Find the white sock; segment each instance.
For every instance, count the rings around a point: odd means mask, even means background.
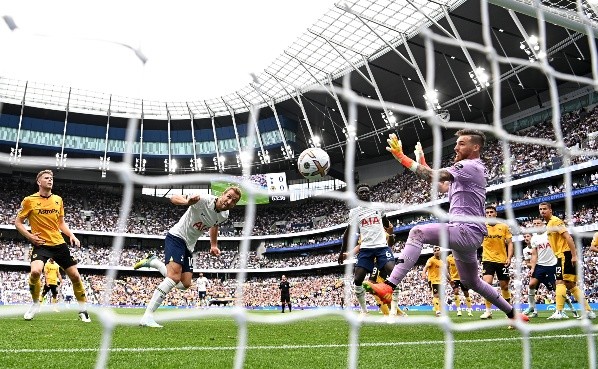
[[[175,284],[173,280],[167,277],[160,284],[155,290],[151,299],[145,311],[145,315],[152,315],[154,311],[156,311],[172,288],[174,288]]]
[[[392,295],[390,311],[390,315],[394,315],[393,316],[397,315],[397,309],[398,305],[399,293],[398,289],[394,289]]]
[[[79,306],[79,311],[82,312],[87,311],[87,309],[86,302],[78,302]]]
[[[360,285],[354,287],[354,291],[360,306],[362,312],[367,312],[367,307],[365,299],[365,291],[364,286]]]
[[[162,276],[166,278],[167,276],[167,270],[166,265],[158,258],[154,258],[156,259],[151,260],[149,264],[150,266],[151,267],[158,270]],[[177,282],[176,288],[183,291],[187,289],[182,283],[183,282],[179,282],[178,284]]]
[[[572,311],[575,310],[574,306],[573,306],[571,301],[569,297],[570,296],[566,296],[565,303]]]
[[[166,278],[167,276],[167,272],[166,265],[158,258],[154,258],[154,259],[150,261],[149,266],[153,268],[158,270],[162,275],[162,276]]]
[[[536,309],[535,294],[536,296],[536,289],[534,289],[530,288],[528,294],[528,303],[531,308],[535,311]]]

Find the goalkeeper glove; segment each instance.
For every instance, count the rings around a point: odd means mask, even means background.
[[[386,147],[386,150],[392,153],[396,160],[400,162],[403,166],[409,169],[414,172],[416,171],[419,164],[412,159],[408,157],[403,153],[402,144],[395,134],[390,134],[387,142],[390,147]]]
[[[427,165],[423,151],[423,149],[420,142],[418,141],[415,147],[414,154],[415,154],[416,162],[425,167],[429,168],[429,165]]]

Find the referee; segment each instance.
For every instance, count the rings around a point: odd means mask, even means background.
[[[279,288],[281,292],[281,305],[282,309],[281,312],[284,313],[285,311],[285,302],[288,307],[290,313],[291,312],[290,291],[290,284],[287,280],[286,276],[282,274],[280,285],[279,283]]]

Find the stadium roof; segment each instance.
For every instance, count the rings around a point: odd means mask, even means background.
[[[372,102],[368,108],[365,104],[358,105],[355,135],[358,145],[357,159],[372,159],[384,154],[384,141],[381,137],[396,128],[410,147],[417,140],[424,142],[432,137],[431,130],[422,116],[422,111],[433,107],[437,113],[456,121],[483,123],[492,122],[495,108],[500,108],[500,116],[504,117],[549,104],[547,92],[551,82],[543,72],[552,71],[561,95],[585,87],[592,89],[592,52],[589,44],[595,41],[585,35],[595,31],[594,14],[590,7],[577,14],[575,1],[542,1],[542,17],[549,22],[540,22],[532,0],[492,0],[488,3],[473,0],[437,1],[416,0],[392,1],[359,1],[337,4],[326,12],[249,84],[232,93],[195,101],[143,101],[143,113],[146,118],[166,119],[168,114],[174,119],[188,119],[191,113],[196,119],[245,114],[252,105],[263,108],[261,114],[271,114],[273,101],[278,112],[299,121],[298,148],[308,147],[313,136],[318,136],[335,162],[343,161],[345,153],[343,147],[350,135],[346,100],[329,87],[342,87],[343,76],[348,75],[352,92]],[[64,110],[68,100],[70,110],[93,114],[106,114],[109,105],[112,116],[141,116],[142,100],[71,88],[54,86],[30,81],[27,86],[26,105]],[[24,94],[25,82],[0,77],[0,100],[19,105]],[[383,118],[391,106],[398,125],[389,128]],[[274,160],[279,169],[285,169],[285,160]],[[435,90],[438,101],[425,100]],[[500,101],[493,94],[495,87],[500,87]],[[497,69],[495,80],[491,72],[494,64]],[[541,59],[533,63],[528,60],[529,56]],[[509,11],[500,5],[507,5],[517,11]],[[433,80],[428,80],[431,70],[435,71]],[[534,40],[538,40],[538,50],[534,50]],[[225,117],[218,124],[229,124]],[[480,87],[472,76],[485,85]],[[490,28],[481,27],[488,21]]]
[[[249,106],[266,106],[265,100],[278,102],[286,100],[297,91],[302,93],[345,74],[388,51],[387,45],[400,44],[403,35],[409,38],[417,34],[421,28],[444,16],[444,5],[426,0],[408,0],[407,5],[401,2],[377,1],[361,1],[353,4],[352,9],[375,22],[367,26],[341,5],[335,5],[327,11],[283,51],[260,73],[256,73],[254,81],[233,91],[217,96],[201,86],[201,79],[197,80],[195,97],[184,101],[162,98],[158,100],[144,99],[143,111],[144,117],[166,119],[168,113],[173,118],[188,118],[190,109],[196,118],[227,115],[247,111]],[[98,89],[82,90],[75,80],[71,86],[58,86],[33,80],[29,81],[27,99],[29,103],[64,109],[70,93],[70,110],[96,114],[105,114],[109,106],[113,116],[140,117],[143,99],[133,96],[119,96],[109,91],[104,93],[98,92],[110,88],[103,85],[104,79],[109,78],[115,89],[121,91],[120,81],[110,78],[110,74],[118,73],[118,66],[102,74],[102,66],[86,60],[89,65],[84,74],[99,74],[98,78],[86,82]],[[105,51],[119,57],[119,52],[125,51],[131,56],[134,52],[140,60],[133,60],[141,70],[147,57],[145,47],[136,47],[121,40],[129,37],[115,36],[108,26],[104,31],[88,30],[81,24],[83,34],[97,34],[98,39],[76,39],[90,43],[92,48],[102,49],[102,44],[112,44],[113,48]],[[22,99],[25,89],[25,81],[2,79],[2,99],[18,102]],[[234,69],[241,69],[245,59],[253,58],[241,52],[235,64],[226,64],[226,57],[218,57],[219,50],[210,50],[193,56],[213,59],[226,66],[230,70],[220,71],[235,76]],[[23,65],[41,68],[53,58],[60,58],[62,63],[69,65],[66,57],[59,54],[41,58],[42,64],[30,64],[25,62],[30,55],[20,56],[21,50],[14,50],[10,65],[21,69]],[[159,83],[165,78],[154,73],[149,58],[147,71],[142,70],[148,80],[143,83],[145,89],[164,89],[163,95],[168,96],[172,93],[168,84]],[[16,18],[8,14],[4,14],[6,24],[19,36],[25,32],[17,25],[36,13],[24,11]],[[211,64],[209,71],[193,67],[185,72],[188,78],[194,80],[192,76],[218,73]],[[37,46],[29,37],[20,37],[15,42],[20,42],[24,49]],[[178,61],[171,61],[167,68],[157,72],[168,74],[180,67]],[[287,22],[295,18],[297,9],[289,7],[283,19]],[[450,0],[445,3],[450,11],[465,0]],[[71,48],[80,53],[88,50],[74,42]],[[250,15],[244,19],[262,20],[260,12]],[[264,49],[256,42],[254,54],[264,53]],[[60,36],[44,36],[38,37],[46,42]],[[238,44],[223,44],[222,48],[240,48]],[[71,52],[60,47],[55,45],[57,53]],[[78,72],[66,69],[58,72],[69,74]],[[244,9],[251,10],[265,11],[262,7]],[[230,78],[218,81],[230,85]],[[144,94],[137,86],[132,86],[137,93]],[[279,27],[272,33],[280,33],[283,27]],[[301,8],[307,8],[314,4],[306,3]],[[273,16],[266,11],[265,20]],[[123,83],[131,83],[130,79],[123,78]],[[79,13],[70,11],[75,16],[85,16]],[[168,33],[162,37],[173,37]],[[59,13],[60,9],[50,8]],[[0,76],[10,78],[10,74]],[[134,13],[129,15],[134,19]],[[191,35],[176,35],[180,37]]]

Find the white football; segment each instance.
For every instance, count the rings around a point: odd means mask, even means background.
[[[320,148],[307,148],[299,156],[297,166],[298,164],[298,170],[302,176],[308,179],[318,179],[326,176],[330,168],[330,157],[325,151]]]

